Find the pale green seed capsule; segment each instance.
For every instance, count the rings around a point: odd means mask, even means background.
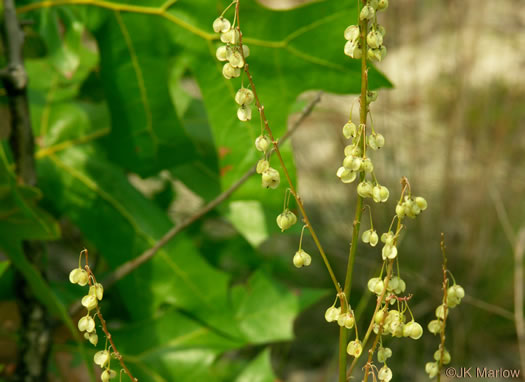
[[[380,194],[381,189],[379,185],[377,185],[373,187],[372,192],[372,197],[374,201],[374,202],[378,203],[381,201]]]
[[[359,340],[355,340],[350,342],[349,343],[347,346],[347,353],[351,356],[355,356],[353,357],[358,358],[362,353],[362,346],[360,341]]]
[[[374,230],[373,229],[370,235],[369,242],[372,247],[375,247],[377,244],[379,239],[378,236],[377,232]]]
[[[397,255],[398,252],[396,246],[392,244],[385,244],[385,245],[382,250],[382,256],[383,260],[390,259],[394,259]]]
[[[251,120],[252,115],[252,111],[251,107],[247,105],[242,105],[244,106],[240,106],[237,111],[237,116],[239,120],[245,122]]]
[[[374,150],[377,150],[378,148],[376,140],[376,137],[374,135],[370,135],[367,140],[367,143],[370,148]]]
[[[433,320],[429,322],[428,327],[429,332],[433,334],[437,334],[441,332],[442,326],[442,321],[440,320]]]
[[[286,208],[282,213],[277,216],[276,220],[277,224],[281,230],[282,231],[284,231],[292,226],[297,222],[297,218],[295,214]]]
[[[395,210],[397,216],[401,219],[405,216],[405,210],[403,205],[401,204],[397,204]]]
[[[223,76],[227,79],[236,78],[240,76],[240,70],[241,69],[233,67],[228,61],[223,67]]]
[[[224,18],[222,16],[214,20],[213,24],[213,28],[214,32],[219,33],[219,32],[223,33],[228,31],[231,27],[231,24],[229,20]]]
[[[368,33],[367,38],[367,43],[370,48],[375,49],[379,48],[382,45],[383,41],[383,37],[381,33],[373,30]]]
[[[375,15],[375,11],[371,6],[367,5],[365,5],[362,9],[360,13],[360,19],[361,21],[365,20],[369,20],[373,18]]]
[[[355,319],[353,315],[349,313],[348,312],[345,320],[344,323],[345,328],[350,329],[351,329],[354,327],[355,323]]]
[[[270,138],[265,135],[261,135],[255,139],[255,146],[257,150],[265,153],[267,152],[271,145],[271,141]]]
[[[256,168],[256,172],[259,174],[261,174],[268,169],[269,169],[270,165],[268,161],[264,159],[262,159],[258,161]]]
[[[387,359],[391,357],[392,356],[392,352],[390,348],[379,347],[377,354],[377,356],[378,362],[385,363]]]
[[[372,173],[374,168],[372,161],[369,158],[365,158],[363,161],[362,166],[362,170],[366,172],[367,173]]]
[[[216,51],[216,58],[220,61],[227,61],[228,51],[227,46],[223,45],[224,46],[219,46]]]
[[[96,308],[98,304],[98,301],[96,297],[92,295],[88,294],[82,298],[81,303],[88,311],[90,311]]]
[[[349,139],[356,136],[357,132],[357,128],[355,124],[352,122],[347,122],[343,127],[343,136],[347,139]]]
[[[392,245],[394,240],[394,236],[392,231],[388,231],[390,232],[386,232],[381,235],[381,242],[386,243],[384,244]]]
[[[82,332],[86,332],[90,333],[94,331],[95,329],[95,323],[93,318],[88,314],[87,315],[81,318],[78,323],[78,329]]]
[[[400,279],[398,276],[393,276],[390,280],[388,284],[387,290],[389,291],[393,291],[399,287],[399,283]],[[386,283],[386,276],[384,280]]]
[[[375,314],[374,319],[375,323],[379,324],[383,321],[384,315],[384,311],[381,309]]]
[[[426,200],[422,197],[419,196],[414,199],[416,200],[414,200],[417,205],[422,211],[426,209],[428,205]]]
[[[361,157],[353,157],[351,164],[350,169],[354,171],[358,171],[361,169],[362,161],[363,161]]]
[[[300,250],[296,252],[293,258],[293,263],[295,267],[300,268],[307,264],[305,263],[306,257],[304,256],[303,255],[301,251],[303,250]]]
[[[404,326],[403,331],[403,336],[408,337],[409,337],[416,340],[420,338],[421,337],[423,333],[423,329],[420,324],[414,321],[411,321]]]
[[[109,363],[110,359],[110,354],[108,350],[101,350],[103,351],[98,351],[94,356],[94,363],[98,365],[102,368],[103,368]]]
[[[344,167],[340,167],[337,172],[336,175],[340,178],[343,183],[350,183],[354,181],[356,179],[357,175],[356,173]]]
[[[329,322],[337,321],[341,311],[341,309],[333,306],[332,306],[328,308],[325,313],[325,319],[328,323]]]
[[[347,27],[344,32],[344,38],[348,41],[354,41],[358,39],[360,34],[360,31],[359,26],[353,25],[351,25]]]
[[[240,35],[239,36],[239,31],[236,29],[230,29],[225,32],[221,33],[221,38],[220,38],[223,43],[229,43],[235,45],[239,43]]]
[[[240,52],[238,51],[234,51],[228,56],[228,60],[233,67],[236,68],[243,68],[244,66],[244,60]]]
[[[116,377],[116,375],[117,375],[115,371],[110,369],[107,369],[103,371],[101,375],[101,381],[104,382],[108,382],[112,379]]]
[[[85,334],[84,332],[84,338],[88,340],[92,345],[96,346],[98,343],[98,335],[94,332],[90,333],[86,332]]]
[[[444,305],[442,304],[437,307],[435,311],[435,314],[438,319],[444,320],[445,318],[445,312]]]
[[[385,365],[379,370],[378,375],[378,380],[382,382],[389,382],[392,378],[392,370]]]
[[[379,0],[377,10],[386,10],[384,9],[388,8],[389,3],[388,0]]]
[[[385,140],[382,134],[378,133],[375,138],[376,139],[376,143],[378,148],[382,148],[384,146],[385,142]]]
[[[350,155],[351,156],[346,156],[343,161],[343,167],[345,167],[347,169],[352,170],[352,165],[353,159],[354,157]]]
[[[457,297],[457,298],[461,299],[465,296],[465,292],[463,288],[459,285],[457,284],[448,289],[453,291],[453,292]]]
[[[449,363],[450,363],[451,359],[450,352],[449,354],[448,350],[444,349],[443,352],[443,364],[445,365]],[[441,357],[441,350],[438,349],[434,354],[434,359],[438,362],[440,361]]]
[[[368,198],[373,196],[372,195],[373,187],[371,183],[367,181],[364,181],[360,182],[357,188],[357,191],[360,196],[364,198]]]
[[[254,99],[254,95],[252,91],[252,90],[242,87],[242,88],[238,90],[235,96],[235,101],[238,105],[242,106],[245,105],[249,105],[253,103]]]
[[[361,238],[364,243],[369,243],[370,241],[371,230],[366,230],[362,233]]]
[[[425,371],[429,376],[429,378],[433,378],[438,374],[439,368],[437,362],[427,362],[425,366]]]
[[[280,175],[278,171],[270,167],[262,173],[262,186],[265,188],[270,188],[274,189],[278,187],[280,183]]]

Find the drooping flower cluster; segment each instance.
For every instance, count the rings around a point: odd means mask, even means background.
[[[453,285],[447,288],[446,293],[444,296],[442,304],[437,307],[435,311],[436,319],[429,322],[428,329],[433,335],[440,334],[444,340],[444,338],[445,323],[448,317],[448,310],[455,307],[461,303],[461,301],[465,295],[464,289],[454,281]],[[444,346],[444,341],[443,341],[435,352],[434,355],[434,362],[427,362],[424,369],[431,379],[437,376],[440,371],[440,365],[445,365],[451,362],[451,356],[448,350]],[[444,282],[448,284],[448,280],[446,277]]]
[[[368,32],[366,36],[366,43],[363,44],[360,37],[362,32],[361,25],[350,25],[344,32],[344,37],[347,41],[344,48],[344,53],[348,56],[355,59],[360,59],[363,54],[363,50],[366,49],[367,59],[378,61],[382,61],[385,57],[387,52],[386,48],[383,43],[383,40],[386,32],[384,27],[378,24],[376,14],[379,11],[385,10],[388,6],[388,0],[367,0],[361,10],[359,16],[360,23],[366,23],[366,29]]]
[[[97,317],[98,303],[103,299],[104,291],[102,284],[98,283],[91,272],[86,265],[86,270],[82,269],[79,261],[79,267],[72,270],[69,275],[69,279],[71,283],[83,286],[89,285],[88,294],[81,299],[81,305],[87,309],[86,315],[80,318],[77,325],[79,330],[84,333],[84,338],[88,340],[95,347],[98,343],[98,338],[95,320]],[[94,356],[94,362],[104,370],[101,375],[101,381],[107,382],[116,376],[116,372],[110,369],[110,361],[111,355],[108,349],[97,352]],[[88,252],[84,250],[80,255],[80,260],[83,253]]]

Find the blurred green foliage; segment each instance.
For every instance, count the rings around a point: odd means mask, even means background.
[[[143,2],[137,12],[121,12],[110,7],[138,2],[103,2],[99,6],[65,5],[39,8],[39,1],[17,1],[21,18],[33,21],[26,47],[26,66],[30,80],[28,91],[32,123],[37,145],[38,190],[18,185],[6,140],[2,142],[0,198],[0,247],[6,252],[13,266],[26,277],[41,300],[74,331],[65,306],[80,298],[80,290],[67,284],[67,273],[83,247],[89,248],[99,278],[151,247],[172,225],[170,204],[179,197],[171,182],[164,182],[162,191],[151,197],[137,188],[130,176],[158,179],[162,173],[208,202],[229,187],[258,160],[252,145],[261,128],[258,116],[246,125],[237,121],[233,96],[241,80],[225,81],[215,55],[217,36],[211,33],[211,23],[228,4],[224,1],[202,0],[179,0],[163,13],[150,14],[163,4],[157,1]],[[225,231],[207,230],[205,224],[181,233],[158,252],[154,258],[123,279],[109,293],[105,309],[108,320],[120,323],[113,333],[119,349],[140,380],[171,381],[274,381],[267,344],[293,339],[293,322],[298,313],[325,293],[311,288],[294,292],[274,279],[268,272],[273,266],[260,257],[257,247],[277,230],[274,218],[281,208],[285,185],[270,193],[262,189],[255,176],[209,217],[231,223]],[[246,43],[252,48],[249,63],[275,134],[281,137],[299,94],[312,88],[338,93],[358,92],[360,84],[360,65],[345,58],[341,50],[342,32],[348,23],[356,18],[355,1],[319,2],[284,12],[270,11],[252,0],[242,1],[242,22]],[[59,221],[64,235],[49,254],[49,263],[61,268],[51,285],[42,279],[22,253],[22,239],[59,240]],[[243,363],[221,361],[222,354],[247,348]],[[371,87],[390,86],[386,78],[373,69],[369,75]],[[283,155],[295,179],[292,153],[290,144],[283,146]],[[189,82],[198,85],[198,92],[190,92],[182,84]],[[235,262],[234,266],[223,263],[224,259]],[[36,6],[30,12],[25,6]]]

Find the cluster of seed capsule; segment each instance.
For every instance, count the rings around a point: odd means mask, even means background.
[[[448,310],[455,307],[461,303],[461,301],[465,295],[464,289],[459,285],[455,283],[447,289],[446,298],[446,303],[444,302],[436,308],[435,313],[436,319],[429,322],[428,329],[432,334],[440,334],[444,329],[445,322],[448,317]],[[441,349],[441,343],[439,347],[435,352],[434,357],[435,361],[426,363],[425,368],[426,373],[432,378],[436,377],[439,372],[440,361],[444,365],[450,363],[451,359],[449,351],[445,348]]]
[[[340,327],[344,327],[347,329],[351,329],[355,327],[356,323],[354,313],[350,305],[345,300],[346,308],[345,312],[343,314],[341,307],[336,307],[338,297],[334,302],[325,312],[325,320],[330,323],[331,322],[336,322]],[[347,346],[347,352],[348,354],[357,358],[362,354],[362,342],[357,338],[354,340],[349,342]],[[357,327],[356,332],[357,334]]]
[[[241,34],[238,28],[227,19],[220,15],[213,23],[213,29],[216,33],[220,33],[220,40],[225,44],[218,47],[216,51],[216,56],[218,60],[225,63],[222,70],[223,76],[227,79],[236,78],[241,75],[241,71],[245,65],[245,58],[249,56],[250,51],[247,45],[241,43],[240,38]],[[247,121],[251,120],[252,114],[252,105],[254,100],[254,96],[251,90],[241,86],[235,97],[235,101],[238,105],[237,115],[240,121]]]
[[[407,298],[396,298],[396,295],[402,294],[405,289],[405,284],[403,280],[394,275],[388,284],[387,289],[390,294],[385,301],[380,310],[378,310],[374,317],[374,323],[373,330],[377,335],[381,329],[380,345],[377,351],[377,361],[384,364],[378,371],[377,376],[378,380],[386,382],[390,381],[393,375],[391,369],[387,366],[387,361],[392,355],[392,350],[388,347],[383,347],[383,336],[388,335],[399,338],[404,337],[408,337],[416,340],[422,337],[423,331],[422,326],[414,320],[410,311]],[[371,279],[369,283],[369,289],[373,289],[374,294],[381,290],[380,286],[382,283],[384,289],[384,283],[380,278],[377,280]],[[407,309],[410,312],[411,320],[407,322],[406,313]],[[391,304],[397,303],[397,309],[388,309]]]
[[[357,186],[357,193],[363,198],[372,198],[376,203],[385,202],[389,199],[389,192],[388,188],[380,184],[377,180],[374,171],[374,166],[371,160],[366,154],[367,146],[373,150],[377,150],[383,147],[385,142],[383,135],[374,131],[366,138],[362,137],[365,133],[365,125],[361,124],[358,128],[350,119],[343,127],[343,134],[346,139],[351,139],[352,143],[346,146],[344,150],[345,157],[341,167],[339,167],[336,173],[343,183],[352,183],[357,177],[360,172],[364,172],[365,176],[370,175],[372,180],[363,179]]]
[[[97,317],[96,312],[99,301],[103,299],[104,290],[102,284],[98,283],[88,272],[80,267],[72,270],[69,275],[70,282],[82,286],[90,285],[88,293],[81,299],[81,303],[87,310],[86,315],[80,318],[78,322],[78,329],[84,333],[84,338],[96,347],[98,340],[98,336],[96,330],[95,318]],[[110,363],[111,355],[108,349],[97,352],[94,356],[94,360],[95,364],[99,365],[103,370],[101,377],[102,382],[107,382],[116,376],[116,372],[110,369]]]
[[[384,27],[378,24],[376,12],[384,10],[388,7],[388,0],[367,0],[359,15],[359,20],[366,23],[366,27],[368,32],[366,38],[366,47],[361,43],[361,25],[351,25],[346,28],[344,32],[344,37],[347,41],[344,48],[344,53],[351,58],[360,59],[363,54],[363,49],[366,48],[367,58],[371,60],[381,61],[385,58],[387,51],[383,43],[383,40],[386,32]]]
[[[271,152],[272,143],[270,138],[266,135],[261,132],[260,136],[256,138],[255,142],[255,146],[257,150],[263,153],[264,157],[257,162],[256,168],[256,172],[261,175],[262,187],[267,188],[275,189],[279,186],[280,182],[280,175],[278,171],[270,166],[270,162],[269,161]],[[282,231],[288,228],[295,223],[295,222],[287,226],[286,222],[282,225],[287,227],[285,228],[280,227]]]
[[[238,27],[235,26],[235,18],[233,24],[223,15],[214,20],[213,29],[216,33],[220,33],[220,40],[225,44],[218,47],[216,52],[216,56],[219,61],[226,62],[223,67],[223,76],[227,79],[236,78],[242,75],[242,70],[246,64],[245,59],[250,55],[250,50],[246,44],[241,44],[241,33]],[[261,175],[262,185],[265,188],[270,188],[274,189],[278,187],[280,183],[280,175],[278,171],[270,166],[269,160],[272,143],[271,139],[263,133],[262,128],[260,136],[256,138],[255,145],[257,150],[264,153],[263,159],[259,160],[256,167],[256,172]],[[252,116],[252,106],[255,100],[255,96],[252,90],[241,85],[241,88],[235,93],[235,101],[238,106],[237,113],[238,120],[245,122],[251,120]],[[225,12],[237,2],[232,2]]]

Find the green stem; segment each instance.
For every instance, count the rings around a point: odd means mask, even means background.
[[[366,57],[367,47],[366,38],[368,31],[368,21],[360,21],[362,55],[361,62],[361,83],[360,106],[360,124],[366,126],[361,137],[364,144],[366,137],[366,131],[367,109],[366,96],[368,88],[367,67],[367,61]],[[352,239],[351,243],[343,292],[348,302],[350,301],[350,297],[353,269],[359,236],[363,206],[363,198],[358,195],[356,203],[355,218],[354,216]],[[345,382],[347,378],[346,374],[347,362],[346,350],[347,342],[347,329],[343,327],[340,328],[339,349],[339,382]],[[364,172],[360,173],[359,181],[363,181],[365,176]],[[342,307],[343,314],[346,307]],[[358,6],[358,15],[360,10]]]

